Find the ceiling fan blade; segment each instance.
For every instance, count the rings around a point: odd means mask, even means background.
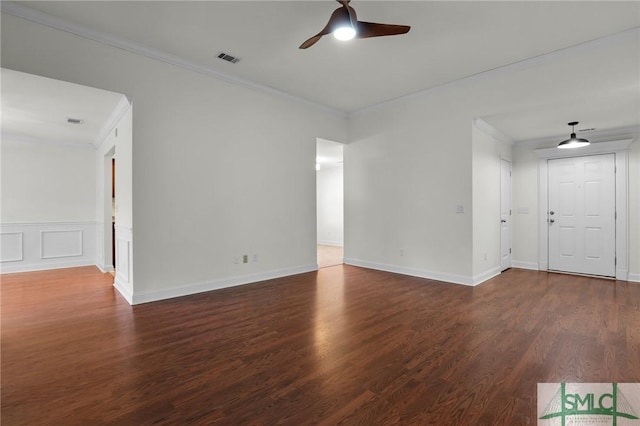
[[[410,30],[411,26],[401,25],[385,24],[366,22],[362,21],[358,21],[357,33],[356,38],[365,38],[394,35],[403,34],[407,33]]]
[[[319,33],[302,43],[299,48],[301,49],[305,49],[313,45],[323,36],[329,34],[342,23],[350,20],[353,22],[357,22],[355,11],[350,6],[344,5],[334,10],[328,22],[325,26]]]
[[[308,39],[299,46],[299,49],[306,49],[312,46],[318,41],[321,39],[324,34],[322,32]]]

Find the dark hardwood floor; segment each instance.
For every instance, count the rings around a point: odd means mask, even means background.
[[[313,424],[536,425],[536,387],[539,382],[640,382],[640,284],[512,269],[478,287],[472,288],[346,266],[338,266],[307,274],[132,307],[112,289],[112,277],[91,267],[2,276],[2,334],[1,419],[3,425],[188,424],[244,425]]]

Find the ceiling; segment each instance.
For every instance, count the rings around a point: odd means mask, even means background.
[[[605,38],[640,26],[640,2],[582,1],[379,1],[355,0],[351,3],[361,20],[411,25],[411,31],[404,35],[340,42],[327,35],[308,50],[299,50],[298,46],[325,25],[332,11],[339,6],[334,0],[316,1],[30,1],[17,4],[60,19],[78,28],[84,27],[142,49],[170,55],[229,79],[270,88],[345,113],[351,113],[380,103],[554,52]],[[640,57],[637,35],[624,46],[622,73],[614,79],[605,78],[606,84],[597,83],[587,102],[584,93],[561,97],[562,91],[548,90],[546,105],[528,105],[490,114],[482,118],[516,141],[564,134],[567,121],[580,120],[589,128],[591,118],[605,118],[598,128],[638,126],[638,67]],[[576,73],[575,78],[598,82],[603,79],[599,67],[588,67]],[[232,64],[217,58],[219,51],[241,58],[238,63]],[[554,75],[545,75],[544,79],[553,80]],[[607,59],[592,58],[593,63]],[[540,119],[532,123],[532,114]]]
[[[2,112],[2,139],[31,142],[61,143],[69,145],[85,146],[91,144],[95,145],[102,141],[98,140],[109,129],[109,125],[118,106],[127,99],[120,94],[1,68],[2,92],[1,102]],[[68,123],[68,117],[82,120],[81,124]]]

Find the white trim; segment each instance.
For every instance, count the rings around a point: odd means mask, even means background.
[[[0,239],[0,263],[11,262],[20,262],[24,260],[24,232],[20,231],[16,232],[0,232],[0,236],[5,235],[19,235],[19,242],[18,247],[20,248],[15,251],[20,253],[19,256],[12,258],[4,258],[4,253],[6,248]]]
[[[591,142],[593,145],[613,139],[618,140],[634,139],[640,135],[640,126],[636,125],[621,127],[611,129],[595,130],[584,134]],[[542,149],[547,148],[552,149],[556,147],[561,140],[566,139],[567,135],[565,132],[565,134],[521,141],[517,141],[518,146],[525,147],[529,147],[533,149],[542,148]],[[568,150],[562,150],[567,154],[573,150],[570,149]]]
[[[525,261],[520,261],[512,260],[512,268],[524,269],[531,270],[536,270],[536,271],[540,269],[538,263]]]
[[[413,99],[424,97],[439,93],[454,88],[469,84],[489,78],[497,77],[516,72],[580,52],[604,45],[615,45],[626,39],[635,39],[640,36],[640,27],[636,27],[616,33],[571,46],[513,63],[477,73],[472,75],[454,80],[416,92],[376,104],[352,111],[349,115],[358,115],[376,109],[387,107]]]
[[[502,272],[501,267],[499,266],[490,269],[480,274],[475,275],[473,278],[473,285],[476,286],[484,282],[501,274]]]
[[[473,277],[425,270],[394,265],[385,264],[349,258],[344,258],[344,263],[348,265],[389,272],[422,278],[449,283],[471,286],[475,285]]]
[[[550,159],[565,158],[580,157],[592,155],[613,153],[627,150],[634,139],[624,139],[622,140],[618,140],[594,143],[581,148],[569,149],[558,149],[558,147],[537,149],[535,151],[537,158],[546,160]]]
[[[0,262],[0,273],[12,273],[95,265],[96,261],[95,246],[96,236],[96,222],[89,221],[85,222],[46,222],[0,223],[0,234],[22,234],[21,243],[22,259],[14,259],[10,262]],[[47,247],[48,240],[46,236],[53,233],[66,234],[67,238],[61,247],[53,246]]]
[[[343,247],[343,242],[335,241],[322,240],[318,240],[317,243],[317,245],[322,245],[338,247]]]
[[[312,272],[318,269],[316,264],[300,266],[234,277],[196,283],[186,285],[162,290],[142,293],[134,293],[130,302],[132,304],[139,304],[151,302],[178,297],[247,284],[288,276]],[[128,297],[123,293],[126,299]]]
[[[512,146],[515,144],[513,139],[482,119],[478,117],[473,119],[473,125],[480,130],[485,133],[499,140]]]
[[[628,148],[634,139],[620,140],[596,143],[580,148],[568,150],[563,150],[555,148],[549,148],[535,150],[538,160],[538,252],[540,270],[548,271],[548,227],[547,222],[548,200],[548,159],[579,157],[603,154],[615,154],[616,179],[616,207],[617,217],[615,222],[616,242],[616,279],[624,281],[628,280],[628,198]]]
[[[340,110],[323,105],[314,101],[245,79],[222,73],[214,69],[166,52],[140,44],[103,32],[96,31],[87,27],[68,21],[11,1],[1,1],[1,8],[2,12],[46,26],[95,41],[99,43],[124,50],[201,74],[213,77],[228,83],[239,85],[290,100],[345,118],[347,114]]]
[[[115,270],[112,265],[104,265],[96,264],[95,266],[103,273],[107,273],[115,271]]]
[[[100,146],[106,139],[114,128],[115,128],[122,118],[132,106],[126,96],[122,95],[118,103],[102,127],[98,135],[92,143],[92,146],[97,150]]]
[[[78,267],[89,266],[96,266],[93,259],[87,260],[70,260],[68,261],[62,260],[50,263],[42,264],[4,264],[0,266],[1,274],[6,274],[26,272],[31,272],[49,270],[61,269]]]
[[[82,229],[66,229],[64,230],[46,230],[40,231],[40,246],[41,250],[40,257],[42,259],[64,258],[71,257],[80,257],[84,255],[83,238],[84,238]],[[71,253],[60,253],[52,255],[45,255],[46,246],[45,241],[45,234],[71,234],[75,233],[78,239],[76,242],[78,246],[79,251]]]
[[[114,287],[121,296],[131,305],[133,305],[133,295],[129,286],[122,282],[117,280],[115,277],[113,285]]]
[[[632,273],[628,274],[628,281],[631,282],[640,282],[640,273],[636,274],[635,273],[631,274]]]
[[[114,286],[129,303],[133,304],[134,285],[133,284],[133,229],[116,225],[115,227],[116,263]]]

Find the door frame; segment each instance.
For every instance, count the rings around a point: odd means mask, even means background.
[[[616,187],[615,202],[616,217],[615,221],[616,255],[616,262],[615,279],[628,281],[628,202],[627,198],[628,186],[628,147],[634,139],[625,139],[615,141],[595,143],[585,147],[571,150],[560,150],[556,148],[537,149],[535,152],[538,158],[538,254],[539,270],[548,271],[548,160],[561,158],[580,157],[601,154],[615,154],[615,183]]]
[[[512,267],[512,262],[513,264],[511,249],[513,246],[513,216],[512,212],[513,200],[513,194],[512,190],[513,186],[512,177],[512,161],[501,157],[500,162],[500,220],[502,220],[502,208],[505,201],[502,196],[503,194],[502,188],[503,180],[503,164],[508,164],[509,176],[508,175],[509,189],[509,210],[510,212],[508,221],[509,237],[508,247],[510,251],[508,258],[508,265],[502,265],[502,254],[503,250],[502,241],[502,221],[500,225],[500,250],[499,255],[501,272]]]

